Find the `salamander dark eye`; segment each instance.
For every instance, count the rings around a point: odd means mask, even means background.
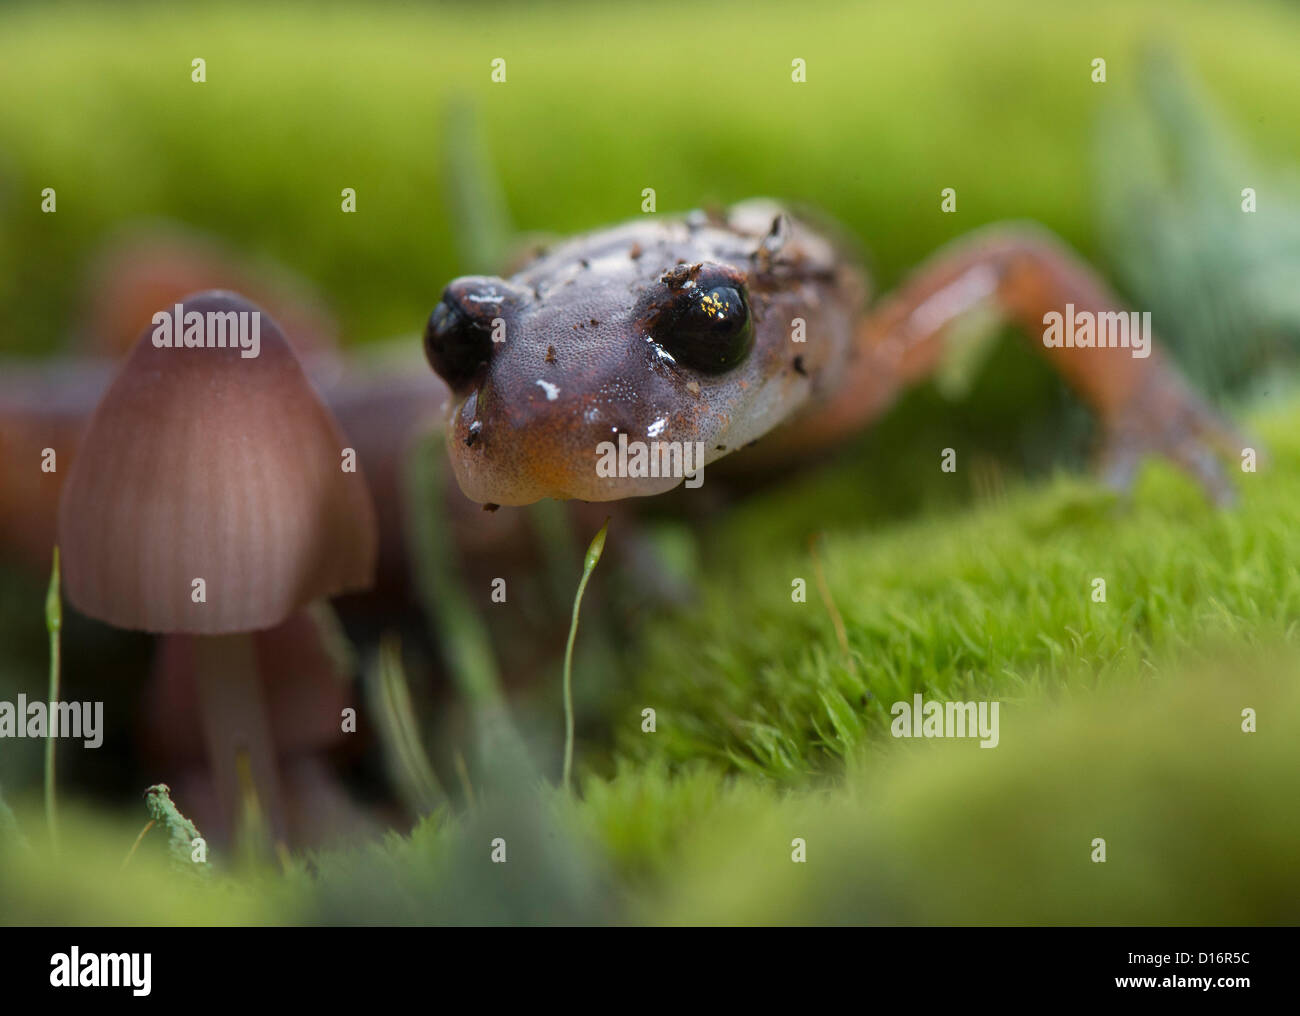
[[[739,365],[748,355],[753,343],[753,329],[750,311],[743,285],[726,282],[715,286],[706,282],[681,289],[672,307],[655,328],[655,340],[676,359],[691,368],[707,373],[722,373]]]
[[[489,328],[469,317],[453,303],[444,298],[432,311],[426,327],[424,341],[426,356],[431,367],[455,391],[459,392],[472,384],[490,359],[493,345]]]

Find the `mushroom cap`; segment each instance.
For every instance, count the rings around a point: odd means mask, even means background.
[[[279,328],[264,314],[260,317],[260,355],[246,358],[239,347],[156,348],[148,327],[90,420],[60,501],[59,530],[66,597],[82,612],[120,627],[157,632],[216,634],[269,629],[311,600],[371,585],[377,540],[374,512],[361,471],[343,472],[344,437],[307,378]],[[184,313],[261,312],[234,293],[213,291],[182,300]],[[195,579],[205,582],[205,602],[194,602]]]

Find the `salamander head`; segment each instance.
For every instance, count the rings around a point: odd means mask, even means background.
[[[464,493],[475,501],[515,506],[549,498],[601,501],[661,493],[683,481],[682,470],[672,463],[708,463],[757,439],[804,407],[842,363],[862,295],[856,271],[844,270],[832,245],[767,202],[749,202],[714,220],[698,212],[677,220],[644,220],[571,239],[509,279],[464,276],[448,285],[426,328],[425,347],[430,363],[454,391],[447,438],[454,469]],[[665,465],[644,470],[635,463],[638,443]],[[615,469],[620,444],[631,451]]]

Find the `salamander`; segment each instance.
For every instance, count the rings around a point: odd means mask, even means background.
[[[1242,439],[1195,394],[1160,350],[1047,343],[1045,325],[1055,313],[1111,315],[1125,308],[1095,272],[1048,230],[1026,222],[985,227],[933,255],[893,293],[872,301],[868,276],[835,231],[812,224],[770,200],[752,200],[719,212],[643,218],[579,236],[539,255],[510,277],[466,276],[448,284],[423,333],[426,359],[451,390],[445,438],[456,477],[468,498],[489,506],[528,504],[545,498],[605,501],[663,493],[682,482],[683,475],[611,475],[597,468],[601,448],[618,441],[702,446],[704,465],[740,452],[774,462],[844,440],[884,412],[901,391],[937,369],[952,331],[977,315],[1017,326],[1099,417],[1104,437],[1101,465],[1107,481],[1126,488],[1144,456],[1162,455],[1193,475],[1216,503],[1232,498],[1222,459],[1240,451]]]

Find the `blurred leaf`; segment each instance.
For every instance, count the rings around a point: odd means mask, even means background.
[[[1116,265],[1140,310],[1150,310],[1156,335],[1167,345],[1199,388],[1215,395],[1240,390],[1278,361],[1295,362],[1300,343],[1300,191],[1254,165],[1168,52],[1156,51],[1143,64],[1141,96],[1111,110],[1098,130],[1095,155],[1100,195],[1100,233],[1109,258]],[[1259,210],[1244,213],[1242,189],[1254,188]]]
[[[378,653],[366,674],[366,688],[381,729],[381,738],[389,770],[409,809],[420,815],[429,814],[446,803],[446,796],[424,749],[402,661],[400,643],[395,633],[387,633],[381,639]]]

